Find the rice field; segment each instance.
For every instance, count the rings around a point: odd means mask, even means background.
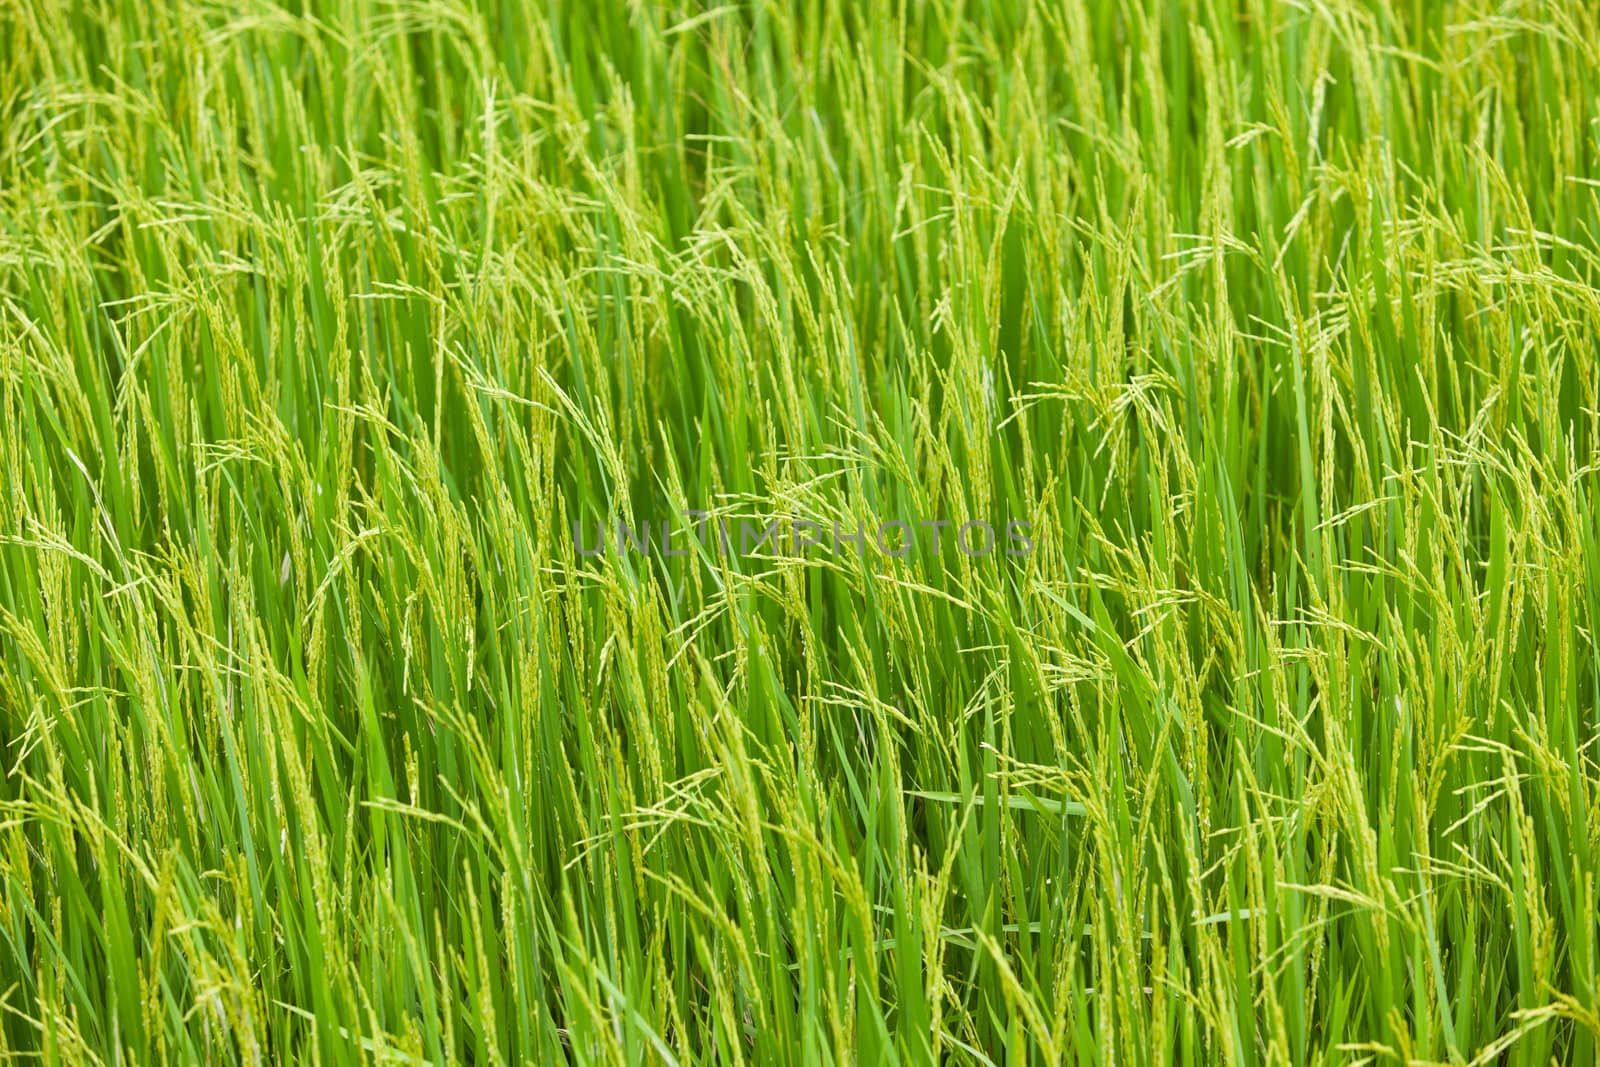
[[[443,0],[0,0],[0,1064],[1597,1064],[1600,1058],[1600,8],[1585,0]]]

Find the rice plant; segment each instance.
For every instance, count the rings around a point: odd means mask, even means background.
[[[1594,1065],[1600,1053],[1600,6],[1585,0],[0,0],[0,1063]]]

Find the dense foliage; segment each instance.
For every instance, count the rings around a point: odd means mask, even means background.
[[[42,1062],[1595,1063],[1600,1052],[1600,12],[1590,0],[741,0],[715,6],[623,0],[0,1],[0,1061]],[[744,553],[684,535],[692,511],[723,521],[872,533],[891,521],[947,534],[903,554],[781,535]],[[664,520],[678,542],[586,556],[572,534]],[[949,531],[1026,522],[1031,553],[970,555]]]

